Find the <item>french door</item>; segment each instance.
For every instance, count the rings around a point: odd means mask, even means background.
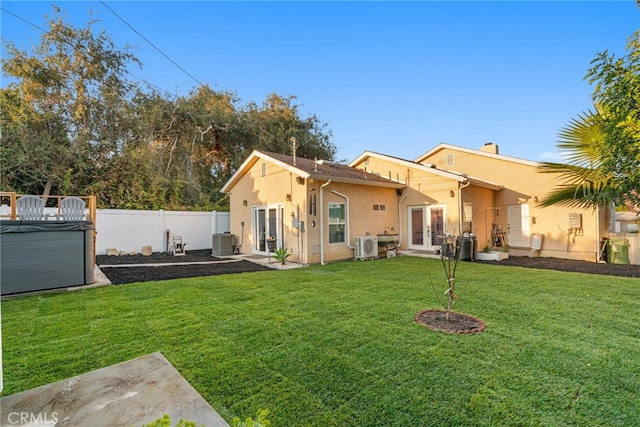
[[[407,246],[409,249],[424,250],[433,250],[442,246],[442,237],[445,233],[445,223],[446,211],[445,206],[434,205],[432,206],[408,206],[408,242]]]
[[[252,207],[252,228],[253,232],[252,253],[263,254],[267,254],[277,248],[283,247],[284,233],[283,219],[284,215],[284,204],[273,204],[275,205],[257,206]]]
[[[529,204],[521,204],[519,205],[507,205],[507,212],[508,227],[507,234],[507,242],[510,246],[517,247],[529,247],[530,231],[529,223],[530,223]]]

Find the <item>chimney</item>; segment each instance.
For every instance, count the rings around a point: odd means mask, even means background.
[[[499,148],[497,144],[490,142],[486,142],[480,149],[480,151],[493,154],[499,154]]]

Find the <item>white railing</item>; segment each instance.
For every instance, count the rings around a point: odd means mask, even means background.
[[[127,252],[141,252],[143,246],[151,245],[153,252],[165,252],[171,245],[174,236],[181,236],[182,242],[187,244],[186,251],[212,248],[212,235],[230,231],[230,214],[226,212],[199,212],[132,210],[96,209],[96,255],[106,254],[107,247]]]

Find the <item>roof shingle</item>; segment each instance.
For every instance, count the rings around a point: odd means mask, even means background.
[[[321,180],[328,179],[347,180],[351,182],[360,182],[363,184],[373,185],[377,184],[398,186],[399,188],[404,187],[404,185],[391,180],[378,174],[368,172],[364,169],[360,169],[346,165],[320,160],[316,161],[310,159],[297,157],[294,165],[292,156],[278,153],[262,151],[262,153],[283,163],[309,174],[310,178]]]

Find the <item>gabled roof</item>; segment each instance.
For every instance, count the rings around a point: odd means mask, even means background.
[[[470,149],[449,144],[442,143],[416,158],[415,161],[419,163],[431,156],[444,149],[449,149],[470,154],[507,161],[524,165],[536,167],[540,166],[540,163],[532,161],[499,154],[496,154],[479,150]]]
[[[394,188],[405,188],[404,184],[398,183],[376,174],[367,172],[350,166],[322,160],[314,160],[297,157],[294,165],[292,156],[284,154],[254,150],[222,188],[220,191],[225,193],[229,191],[236,183],[257,161],[262,160],[272,163],[300,177],[322,181],[332,180],[334,182],[348,183],[360,185],[365,185]]]
[[[405,167],[409,167],[427,173],[451,179],[461,183],[468,182],[474,185],[495,190],[500,190],[504,188],[504,186],[488,181],[472,177],[462,173],[437,168],[436,165],[420,163],[396,157],[370,151],[365,151],[349,164],[353,166],[360,164],[367,158],[375,158],[387,161],[401,165]]]

